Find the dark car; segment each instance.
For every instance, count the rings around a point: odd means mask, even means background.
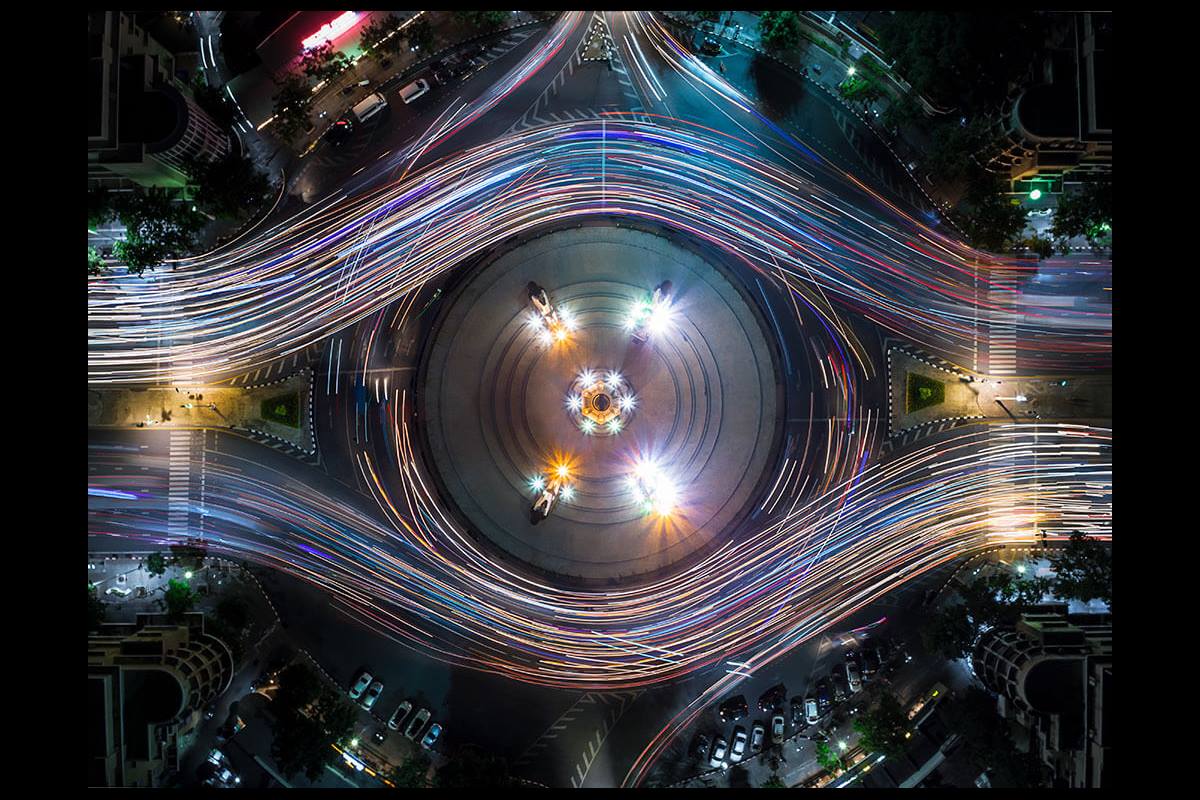
[[[700,48],[702,54],[713,56],[719,55],[722,51],[720,42],[714,36],[706,36]]]
[[[831,684],[833,688],[834,702],[841,702],[847,698],[850,694],[849,687],[846,678],[844,667],[838,666],[831,671],[829,678]]]
[[[719,712],[722,721],[725,722],[735,721],[747,715],[749,710],[747,701],[743,695],[739,695],[729,699],[720,705]]]
[[[348,118],[342,118],[332,125],[325,135],[325,137],[330,144],[336,147],[340,147],[349,139],[353,129],[353,125]]]
[[[694,756],[700,759],[704,759],[708,757],[711,743],[709,737],[703,733],[699,733],[694,741],[692,749]]]
[[[777,710],[782,709],[786,701],[786,688],[782,683],[767,690],[760,698],[758,706],[760,711],[765,714],[769,714]]]
[[[861,655],[861,668],[864,678],[868,678],[874,675],[878,670],[881,665],[881,659],[878,651],[876,647],[872,645],[866,645],[862,648]]]
[[[823,679],[817,682],[815,689],[815,694],[820,714],[823,716],[828,713],[832,705],[831,688],[828,679]]]
[[[793,726],[799,726],[804,722],[805,712],[803,698],[798,696],[792,698],[791,703],[791,722]]]

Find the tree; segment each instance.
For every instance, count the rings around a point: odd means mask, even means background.
[[[192,610],[196,601],[196,595],[188,584],[184,581],[170,579],[164,598],[167,610],[168,618],[177,622],[186,613]]]
[[[1022,614],[1026,613],[1039,603],[1050,587],[1049,581],[1043,578],[1033,578],[1019,579],[1010,573],[999,573],[976,580],[958,590],[968,614],[975,626],[987,625],[992,627],[1014,625]]]
[[[281,79],[275,81],[280,90],[273,96],[274,133],[285,142],[290,143],[310,128],[309,113],[312,101],[312,94],[304,77],[290,72]]]
[[[325,689],[317,700],[316,711],[322,723],[326,735],[331,742],[341,742],[348,739],[358,718],[358,709],[346,701],[341,694]]]
[[[196,236],[205,223],[204,217],[191,210],[190,204],[177,202],[165,190],[151,189],[143,193],[132,193],[120,196],[114,203],[115,212],[126,229],[125,239],[114,244],[113,253],[134,274],[141,275],[147,269],[153,269],[167,259],[185,254],[194,246]]]
[[[922,111],[914,93],[910,91],[887,105],[881,117],[882,124],[889,129],[898,130],[901,126],[922,118]]]
[[[394,769],[390,777],[398,788],[428,788],[430,784],[427,774],[431,761],[424,753],[417,753],[408,759],[399,767]]]
[[[103,188],[94,188],[88,190],[88,229],[94,229],[113,219],[115,212],[109,192]]]
[[[453,15],[458,19],[483,30],[491,30],[498,27],[506,21],[509,15],[505,11],[499,10],[454,11]]]
[[[1049,559],[1056,576],[1051,581],[1054,593],[1059,597],[1084,601],[1098,599],[1112,606],[1112,555],[1108,546],[1079,532],[1073,532],[1065,548],[1051,552]]]
[[[895,60],[895,68],[917,92],[942,104],[980,111],[989,110],[1003,100],[1011,82],[1022,79],[1045,37],[1045,19],[1034,11],[1008,9],[994,12],[966,11],[901,11],[885,16],[877,29],[881,50]]]
[[[161,552],[155,552],[148,556],[145,563],[148,574],[152,577],[156,577],[164,574],[167,567],[166,560]]]
[[[197,571],[203,568],[207,552],[205,548],[197,545],[171,545],[172,558],[171,563],[184,569]]]
[[[1027,238],[1023,242],[1023,244],[1038,255],[1039,259],[1047,258],[1054,254],[1055,244],[1053,240],[1035,235]]]
[[[995,699],[985,690],[972,686],[944,705],[942,710],[947,726],[959,735],[966,759],[977,769],[988,770],[994,785],[1023,788],[1037,787],[1041,782],[1041,768],[1032,754],[1018,752],[1008,734],[1007,723],[997,715]]]
[[[403,37],[398,35],[385,39],[387,35],[398,28],[401,22],[394,14],[389,13],[384,17],[369,24],[361,30],[360,49],[369,57],[381,60],[389,54],[398,51],[403,41]]]
[[[927,154],[926,163],[928,170],[942,178],[953,181],[970,174],[976,163],[976,157],[987,152],[992,139],[986,119],[977,117],[967,125],[963,125],[958,121],[945,121],[934,127],[931,136],[931,147]]]
[[[285,715],[297,713],[315,701],[321,694],[322,686],[319,676],[304,662],[295,662],[283,669],[278,677],[279,687],[275,694],[274,705],[278,712]]]
[[[321,721],[301,714],[278,716],[271,749],[273,758],[282,773],[288,778],[302,770],[310,781],[315,781],[321,777],[327,765],[333,762],[336,753],[330,745],[332,740],[325,734]]]
[[[725,12],[716,10],[700,10],[693,12],[698,20],[709,22],[717,22]]]
[[[249,606],[245,599],[238,595],[225,595],[218,603],[214,613],[233,630],[239,632],[243,631],[250,621]]]
[[[768,10],[761,13],[759,21],[759,30],[762,43],[767,50],[776,52],[795,48],[799,43],[802,37],[802,23],[796,11],[778,10]]]
[[[848,101],[861,103],[867,105],[880,97],[883,93],[879,86],[869,77],[849,76],[839,84],[839,93]]]
[[[1065,250],[1067,239],[1082,235],[1094,246],[1101,244],[1111,244],[1112,198],[1112,185],[1109,179],[1086,183],[1080,191],[1060,194],[1050,229],[1051,234]]]
[[[265,174],[258,169],[252,160],[243,155],[230,151],[221,159],[214,161],[191,159],[185,164],[185,169],[195,184],[195,202],[212,214],[228,219],[236,219],[256,210],[266,197],[270,189],[270,183]]]
[[[876,705],[862,714],[854,721],[853,726],[860,736],[859,743],[866,752],[876,752],[889,756],[899,756],[904,752],[906,744],[905,734],[908,730],[909,720],[895,696],[889,693],[882,695]]]
[[[950,659],[957,659],[966,657],[977,634],[977,627],[969,620],[966,604],[955,604],[941,608],[925,619],[921,625],[919,632],[926,649]]]
[[[88,627],[89,632],[97,631],[105,620],[106,614],[106,604],[100,600],[95,586],[89,583],[88,594],[88,604],[89,608]]]
[[[785,782],[780,778],[778,774],[774,773],[767,780],[760,784],[759,788],[788,788]]]
[[[823,741],[817,741],[815,748],[815,752],[818,764],[824,769],[832,773],[842,770],[844,766],[840,758],[829,746],[827,742]]]
[[[406,37],[411,50],[428,50],[432,48],[434,41],[434,34],[432,26],[428,20],[422,17],[409,25],[406,29]]]
[[[204,76],[203,70],[197,69],[191,84],[192,95],[197,104],[222,128],[228,128],[233,124],[235,113],[234,108],[226,94],[217,87],[209,85]]]
[[[102,254],[95,247],[88,246],[88,275],[102,275],[107,273],[107,269]]]
[[[443,788],[511,787],[516,785],[516,781],[509,775],[507,763],[504,759],[497,756],[484,754],[471,745],[457,750],[453,758],[447,763],[439,768],[434,778],[434,788]]]
[[[1012,249],[1026,225],[1028,212],[1018,204],[1011,203],[999,178],[975,166],[963,203],[963,229],[974,246],[981,249],[1001,254]]]
[[[349,67],[350,61],[344,54],[339,51],[334,50],[331,43],[327,42],[306,51],[301,58],[300,67],[306,76],[317,81],[326,80],[336,76]]]

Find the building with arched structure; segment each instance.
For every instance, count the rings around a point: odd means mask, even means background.
[[[219,639],[204,632],[204,614],[191,612],[179,623],[171,623],[162,614],[138,614],[135,623],[107,623],[88,637],[89,786],[158,786],[178,768],[180,755],[203,716],[202,710],[229,687],[236,667],[229,647]]]

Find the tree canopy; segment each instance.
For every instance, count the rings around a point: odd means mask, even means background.
[[[125,239],[114,244],[113,253],[119,260],[123,261],[130,272],[140,275],[147,269],[153,269],[167,259],[184,255],[193,247],[198,233],[205,223],[205,218],[191,209],[191,204],[174,200],[164,189],[150,189],[143,193],[130,193],[119,196],[113,203],[116,214],[126,229]]]
[[[883,51],[894,60],[897,71],[921,94],[943,105],[960,106],[969,110],[989,111],[1006,96],[1009,83],[1023,77],[1045,37],[1045,19],[1035,11],[1020,9],[985,11],[973,9],[969,11],[899,11],[885,16],[878,28],[879,43]]]
[[[290,143],[310,128],[310,122],[308,116],[312,101],[312,95],[305,77],[289,72],[283,77],[275,80],[279,90],[273,97],[273,112],[274,116],[273,133],[286,142]]]
[[[1049,557],[1055,576],[1052,581],[1053,590],[1059,597],[1084,601],[1099,599],[1111,606],[1112,600],[1112,557],[1110,547],[1098,540],[1090,538],[1079,532],[1074,532],[1064,548],[1052,552]]]
[[[890,756],[897,756],[903,753],[906,745],[905,734],[910,723],[902,707],[894,695],[888,693],[881,695],[877,704],[861,714],[854,720],[853,727],[860,734],[859,744],[866,752],[875,752]]]
[[[186,613],[192,610],[195,604],[196,596],[190,586],[184,581],[170,579],[164,598],[166,605],[168,617],[174,620],[178,620]]]
[[[975,247],[995,253],[1003,253],[1012,249],[1020,239],[1027,223],[1028,211],[1018,204],[1011,203],[1007,193],[1007,186],[996,176],[986,172],[982,168],[972,167],[972,176],[962,203],[962,227],[968,238]]]
[[[349,58],[339,51],[334,49],[331,43],[327,42],[306,51],[301,58],[300,69],[306,76],[317,81],[330,79],[345,70],[350,64]]]
[[[411,48],[418,50],[428,50],[433,46],[434,40],[434,34],[432,26],[426,18],[423,17],[411,23],[405,30],[407,40]]]
[[[1007,723],[998,716],[995,699],[985,690],[972,686],[945,703],[942,712],[949,728],[959,735],[966,757],[975,768],[988,771],[994,785],[1013,788],[1034,788],[1041,783],[1041,769],[1034,754],[1018,752],[1007,729]]]
[[[256,166],[252,160],[243,155],[230,151],[221,159],[214,161],[192,159],[184,166],[195,186],[195,202],[210,213],[228,219],[237,219],[257,209],[270,192],[270,181]]]
[[[791,49],[798,45],[802,37],[802,24],[797,12],[786,10],[767,10],[762,12],[759,18],[759,30],[762,43],[767,50],[776,51]]]
[[[369,57],[381,59],[398,50],[404,41],[403,35],[395,35],[385,40],[386,35],[397,29],[402,22],[394,14],[389,13],[384,17],[372,22],[362,28],[360,38],[360,49]]]
[[[461,10],[453,12],[454,16],[468,23],[485,30],[490,30],[500,26],[508,19],[509,13],[502,10],[477,10],[471,11]]]
[[[1051,234],[1065,250],[1067,239],[1081,235],[1086,237],[1091,245],[1111,244],[1112,202],[1112,184],[1108,179],[1085,183],[1080,191],[1060,194],[1050,230]]]
[[[164,574],[166,570],[166,560],[161,552],[153,552],[147,558],[145,564],[148,574],[152,577],[156,577]]]

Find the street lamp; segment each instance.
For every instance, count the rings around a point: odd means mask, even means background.
[[[1042,195],[1041,190],[1035,188],[1030,192],[1029,197],[1031,200],[1035,201],[1039,200]]]
[[[185,579],[191,580],[193,576],[193,572],[190,570],[186,571],[185,571],[184,575]]]
[[[850,76],[854,76],[856,72],[856,67],[854,66],[850,66],[847,71],[848,75]]]

